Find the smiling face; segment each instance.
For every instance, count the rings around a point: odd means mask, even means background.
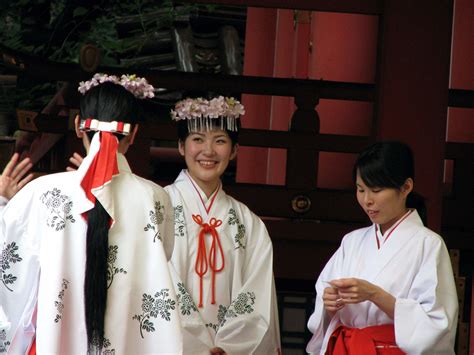
[[[189,173],[193,179],[206,194],[209,197],[220,183],[220,177],[224,172],[228,165],[230,160],[234,159],[237,153],[237,145],[233,146],[230,138],[226,131],[222,130],[211,130],[213,131],[192,132],[187,136],[184,142],[179,141],[179,152],[184,157]]]
[[[407,212],[406,201],[407,195],[413,190],[413,180],[409,177],[400,189],[384,187],[369,187],[365,184],[360,175],[357,171],[356,181],[357,195],[358,202],[374,224],[379,224],[383,234],[388,229]]]

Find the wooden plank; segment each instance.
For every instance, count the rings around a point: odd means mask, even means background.
[[[448,106],[450,107],[473,108],[474,108],[474,90],[449,89],[448,96]]]
[[[191,2],[193,3],[215,4],[236,5],[240,6],[272,8],[293,9],[331,12],[354,13],[374,15],[378,15],[382,13],[383,9],[383,0],[333,0],[329,1],[325,0],[199,0]]]
[[[264,222],[273,241],[304,241],[317,243],[318,245],[323,244],[327,244],[335,246],[339,245],[344,235],[353,230],[363,227],[365,223],[347,223],[325,222],[313,220],[281,219],[272,219],[263,217],[262,219]]]
[[[360,208],[357,202],[353,191],[332,190],[314,189],[310,190],[300,189],[290,189],[284,186],[249,184],[229,184],[225,189],[228,194],[233,196],[247,205],[253,212],[262,217],[271,217],[294,218],[304,220],[309,220],[342,221],[350,223],[363,223],[367,222],[367,217]],[[310,210],[302,215],[292,210],[292,201],[294,197],[299,195],[306,196],[310,200],[311,204]],[[278,201],[278,203],[269,204],[268,201]]]
[[[319,80],[309,80],[285,78],[276,78],[236,75],[212,74],[155,70],[150,70],[137,70],[136,74],[147,78],[154,86],[174,90],[202,90],[202,83],[206,82],[206,90],[226,93],[244,93],[262,95],[288,96],[313,95],[319,98],[342,100],[367,101],[374,102],[375,84],[339,82]],[[77,82],[90,79],[90,73],[84,72],[78,64],[69,64],[49,61],[42,58],[20,53],[0,45],[0,52],[3,56],[5,64],[38,80]],[[127,72],[128,68],[105,67],[101,66],[96,71],[120,75]]]

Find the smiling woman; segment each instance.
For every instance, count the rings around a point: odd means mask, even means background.
[[[242,203],[227,195],[222,188],[221,178],[230,161],[236,157],[238,145],[237,141],[240,117],[245,111],[239,101],[228,97],[218,97],[211,100],[199,98],[180,101],[172,112],[173,119],[178,120],[179,152],[185,159],[187,170],[183,170],[173,184],[166,187],[175,210],[175,245],[171,261],[173,278],[181,306],[181,320],[184,336],[184,353],[221,355],[226,354],[279,354],[280,347],[277,306],[273,275],[273,255],[272,244],[263,222]]]
[[[228,165],[230,160],[234,159],[237,153],[237,145],[233,144],[227,132],[222,129],[202,132],[191,132],[184,141],[179,140],[179,152],[185,159],[189,174],[195,181],[208,197],[214,192],[220,183],[220,178],[224,172]]]

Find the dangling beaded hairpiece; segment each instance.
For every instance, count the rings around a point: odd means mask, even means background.
[[[194,99],[188,98],[177,102],[174,110],[171,110],[171,116],[174,121],[187,120],[188,128],[189,131],[208,131],[215,128],[226,129],[230,131],[238,131],[237,121],[241,115],[245,114],[244,106],[239,101],[232,97],[226,97],[221,96],[208,100],[199,97]]]

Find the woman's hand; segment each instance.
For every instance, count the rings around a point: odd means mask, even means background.
[[[341,302],[345,304],[355,304],[366,301],[370,301],[376,305],[391,318],[393,319],[394,315],[395,301],[397,300],[393,296],[378,286],[362,279],[352,278],[345,278],[329,281],[332,286],[337,288],[338,294],[341,299]]]
[[[210,354],[213,355],[226,355],[226,353],[222,348],[218,347],[213,347],[215,348],[210,349]]]
[[[327,312],[328,312],[332,315],[344,307],[344,303],[342,302],[341,298],[338,293],[338,289],[334,287],[326,287],[324,290],[322,298],[323,300],[324,306]]]
[[[21,162],[18,162],[19,158],[19,154],[15,153],[11,158],[0,177],[0,196],[10,199],[24,186],[33,179],[33,174],[30,174],[25,177],[25,174],[31,169],[32,165],[31,160],[28,158],[23,159]]]
[[[69,162],[74,166],[72,167],[67,167],[66,170],[69,171],[73,171],[77,170],[82,163],[83,159],[83,157],[79,154],[75,152],[74,152],[72,157],[69,158]]]
[[[378,291],[378,287],[365,280],[361,279],[353,278],[349,278],[345,279],[341,279],[333,280],[330,282],[332,286],[337,288],[338,294],[341,299],[341,302],[346,303],[344,304],[358,303],[366,301],[370,301],[374,295]]]

